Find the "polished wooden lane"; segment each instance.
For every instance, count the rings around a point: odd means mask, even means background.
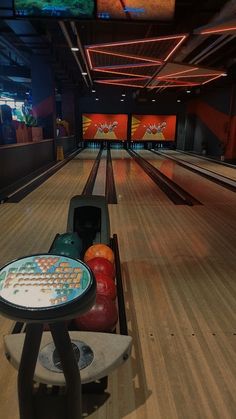
[[[107,156],[107,152],[105,149],[102,154],[98,170],[96,179],[93,190],[93,195],[100,195],[105,196],[106,182],[106,170],[107,160],[106,162]]]
[[[195,155],[192,155],[174,151],[172,150],[165,150],[164,152],[167,156],[169,155],[174,157],[180,160],[181,161],[185,161],[192,164],[196,165],[201,168],[208,170],[212,172],[226,177],[230,179],[236,180],[236,167],[230,167],[212,160],[204,159]]]
[[[98,152],[97,150],[85,150],[61,169],[35,190],[17,204],[7,204],[0,205],[0,228],[1,232],[0,255],[0,266],[16,258],[30,254],[44,252],[48,250],[56,234],[65,232],[67,221],[67,216],[69,201],[71,197],[82,192],[83,188]],[[0,363],[1,367],[0,376],[0,386],[1,390],[0,397],[0,418],[10,419],[14,419],[18,418],[16,379],[16,373],[6,360],[4,355],[3,340],[1,337],[0,344]],[[8,333],[12,323],[0,316],[0,324],[1,336]]]
[[[211,196],[206,205],[193,207],[177,206],[167,203],[158,191],[150,197],[149,182],[125,153],[113,151],[113,164],[116,181],[119,205],[110,207],[113,231],[118,231],[125,279],[130,333],[134,336],[133,387],[123,395],[120,418],[234,418],[236,414],[236,400],[235,396],[236,382],[236,337],[235,333],[236,307],[235,303],[236,291],[235,275],[236,245],[236,229],[235,214],[236,204],[233,193],[209,182],[203,186]],[[235,210],[231,212],[225,211],[224,203],[220,204],[221,190],[226,194],[228,203]],[[131,188],[133,192],[128,202],[127,188]],[[132,402],[135,401],[136,410],[132,411]],[[141,189],[144,200],[139,199]],[[217,211],[212,213],[217,202]],[[206,181],[199,177],[199,182]]]
[[[203,204],[210,207],[211,216],[214,214],[217,218],[220,225],[224,225],[227,220],[226,214],[230,216],[234,216],[236,203],[236,197],[235,192],[230,191],[208,179],[202,177],[196,173],[178,165],[175,161],[169,159],[162,155],[158,155],[146,150],[142,150],[137,152],[144,158],[165,175],[175,182],[185,190],[190,193]],[[224,211],[222,214],[222,205],[224,207]]]
[[[90,415],[91,419],[209,419],[232,419],[236,417],[236,358],[235,353],[236,341],[235,328],[236,312],[235,308],[236,286],[235,276],[236,244],[235,202],[232,193],[210,182],[203,184],[202,189],[207,190],[210,197],[200,206],[190,207],[174,205],[124,150],[111,150],[118,201],[118,205],[109,205],[112,231],[118,234],[122,265],[129,332],[133,337],[132,359],[110,377],[107,401],[95,412]],[[92,164],[91,154],[87,152],[87,160],[80,160],[67,165],[40,187],[18,204],[7,204],[0,208],[0,224],[2,233],[1,253],[2,263],[19,256],[48,248],[56,232],[64,232],[70,193],[80,193]],[[5,418],[17,419],[15,372],[4,358],[1,347],[0,357],[1,361],[0,383],[3,390],[0,396],[0,405]],[[2,319],[1,332],[7,333],[10,322]],[[220,202],[222,189],[226,205]],[[91,405],[91,396],[84,402]],[[206,181],[199,177],[199,183]],[[54,182],[47,184],[55,177]],[[232,211],[228,210],[231,204]]]

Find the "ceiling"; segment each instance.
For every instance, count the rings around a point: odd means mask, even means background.
[[[31,81],[30,58],[32,54],[46,56],[51,62],[55,73],[56,85],[59,90],[64,86],[80,88],[81,94],[85,94],[97,85],[105,85],[113,91],[120,88],[140,90],[143,95],[168,94],[169,90],[178,92],[189,87],[203,86],[211,84],[215,86],[228,84],[235,77],[236,55],[235,28],[236,0],[176,0],[175,14],[172,20],[164,22],[100,21],[77,21],[0,19],[0,92],[16,93],[20,98],[29,90]],[[78,46],[79,51],[71,52],[71,46]],[[217,77],[227,72],[228,77]]]

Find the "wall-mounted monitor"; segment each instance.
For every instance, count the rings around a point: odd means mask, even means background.
[[[97,17],[100,19],[109,19],[142,20],[148,20],[169,21],[174,18],[175,4],[175,0],[109,0],[97,0]]]
[[[14,0],[15,9],[15,13],[17,17],[51,17],[60,18],[93,19],[95,12],[95,0]]]
[[[12,17],[14,16],[13,5],[13,0],[0,0],[0,18],[5,18]]]
[[[135,141],[146,141],[144,140],[151,141],[175,141],[176,125],[176,115],[132,115],[131,139]]]
[[[127,140],[127,135],[128,115],[122,114],[82,114],[83,126],[83,140]]]

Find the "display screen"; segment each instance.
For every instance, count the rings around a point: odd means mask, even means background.
[[[13,0],[0,0],[0,18],[14,17],[13,6]]]
[[[127,140],[127,133],[128,115],[122,114],[83,114],[83,139],[86,140]]]
[[[21,17],[29,16],[34,17],[48,17],[71,18],[77,18],[81,19],[85,18],[94,18],[95,8],[95,0],[15,0],[15,10],[16,16]]]
[[[149,20],[168,21],[174,18],[175,0],[108,0],[97,0],[97,17],[100,19],[116,19],[139,20]]]
[[[131,139],[136,140],[171,141],[175,141],[176,123],[176,115],[132,115],[132,120]]]

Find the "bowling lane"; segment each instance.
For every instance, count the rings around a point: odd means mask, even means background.
[[[7,203],[0,206],[0,226],[2,238],[1,239],[0,264],[1,266],[8,261],[26,254],[30,254],[48,250],[55,234],[64,232],[66,228],[68,207],[71,197],[82,192],[84,186],[98,152],[98,150],[90,150],[86,149],[57,172],[46,181],[17,204]]]
[[[145,159],[169,178],[175,182],[184,189],[205,205],[208,205],[212,207],[212,203],[214,203],[214,207],[210,209],[214,211],[223,206],[226,207],[230,214],[235,209],[236,201],[236,196],[235,192],[228,190],[222,186],[211,181],[179,165],[174,161],[146,150],[141,150],[137,153]]]
[[[86,149],[26,197],[21,202],[14,204],[7,204],[0,205],[0,228],[1,232],[0,255],[0,267],[9,261],[20,257],[26,255],[43,252],[48,250],[56,234],[65,232],[66,229],[68,208],[71,197],[81,193],[85,184],[95,159],[99,150],[94,150]],[[10,366],[4,354],[3,341],[1,336],[0,344],[0,362],[1,366],[0,383],[0,387],[3,391],[0,394],[0,417],[15,419],[19,418],[18,410],[17,391],[17,374],[13,367]],[[9,333],[12,322],[0,316],[0,328],[2,336]]]
[[[112,162],[115,179],[118,203],[126,202],[129,205],[133,205],[133,202],[142,204],[144,202],[148,205],[172,205],[171,201],[167,197],[157,186],[142,169],[125,150],[111,150]]]
[[[168,155],[180,160],[181,161],[185,161],[189,163],[191,163],[198,166],[199,167],[212,172],[226,177],[230,179],[236,180],[236,167],[231,167],[223,165],[223,164],[212,161],[205,159],[203,159],[194,155],[185,154],[183,153],[171,150],[164,150],[166,151],[160,150],[164,153],[168,156]]]
[[[154,194],[142,171],[138,170],[123,151],[112,151],[113,165],[119,204],[110,206],[112,231],[117,233],[119,238],[129,330],[134,339],[132,362],[113,375],[119,379],[117,384],[113,379],[111,391],[117,402],[117,414],[112,416],[113,411],[109,410],[111,418],[147,419],[180,418],[186,419],[231,418],[235,416],[236,356],[235,345],[235,329],[236,313],[235,309],[236,287],[235,279],[236,237],[235,203],[232,192],[228,191],[227,205],[219,204],[225,193],[223,188],[210,192],[217,186],[199,176],[199,189],[207,189],[212,196],[207,205],[191,207],[160,203]],[[232,199],[233,212],[229,212],[227,207]],[[123,382],[127,384],[124,391]],[[214,212],[217,204],[218,212]],[[194,188],[190,193],[195,194]]]
[[[93,190],[93,195],[100,195],[105,196],[106,184],[106,176],[107,156],[107,152],[105,149],[102,154],[102,155],[99,166],[96,179]]]

